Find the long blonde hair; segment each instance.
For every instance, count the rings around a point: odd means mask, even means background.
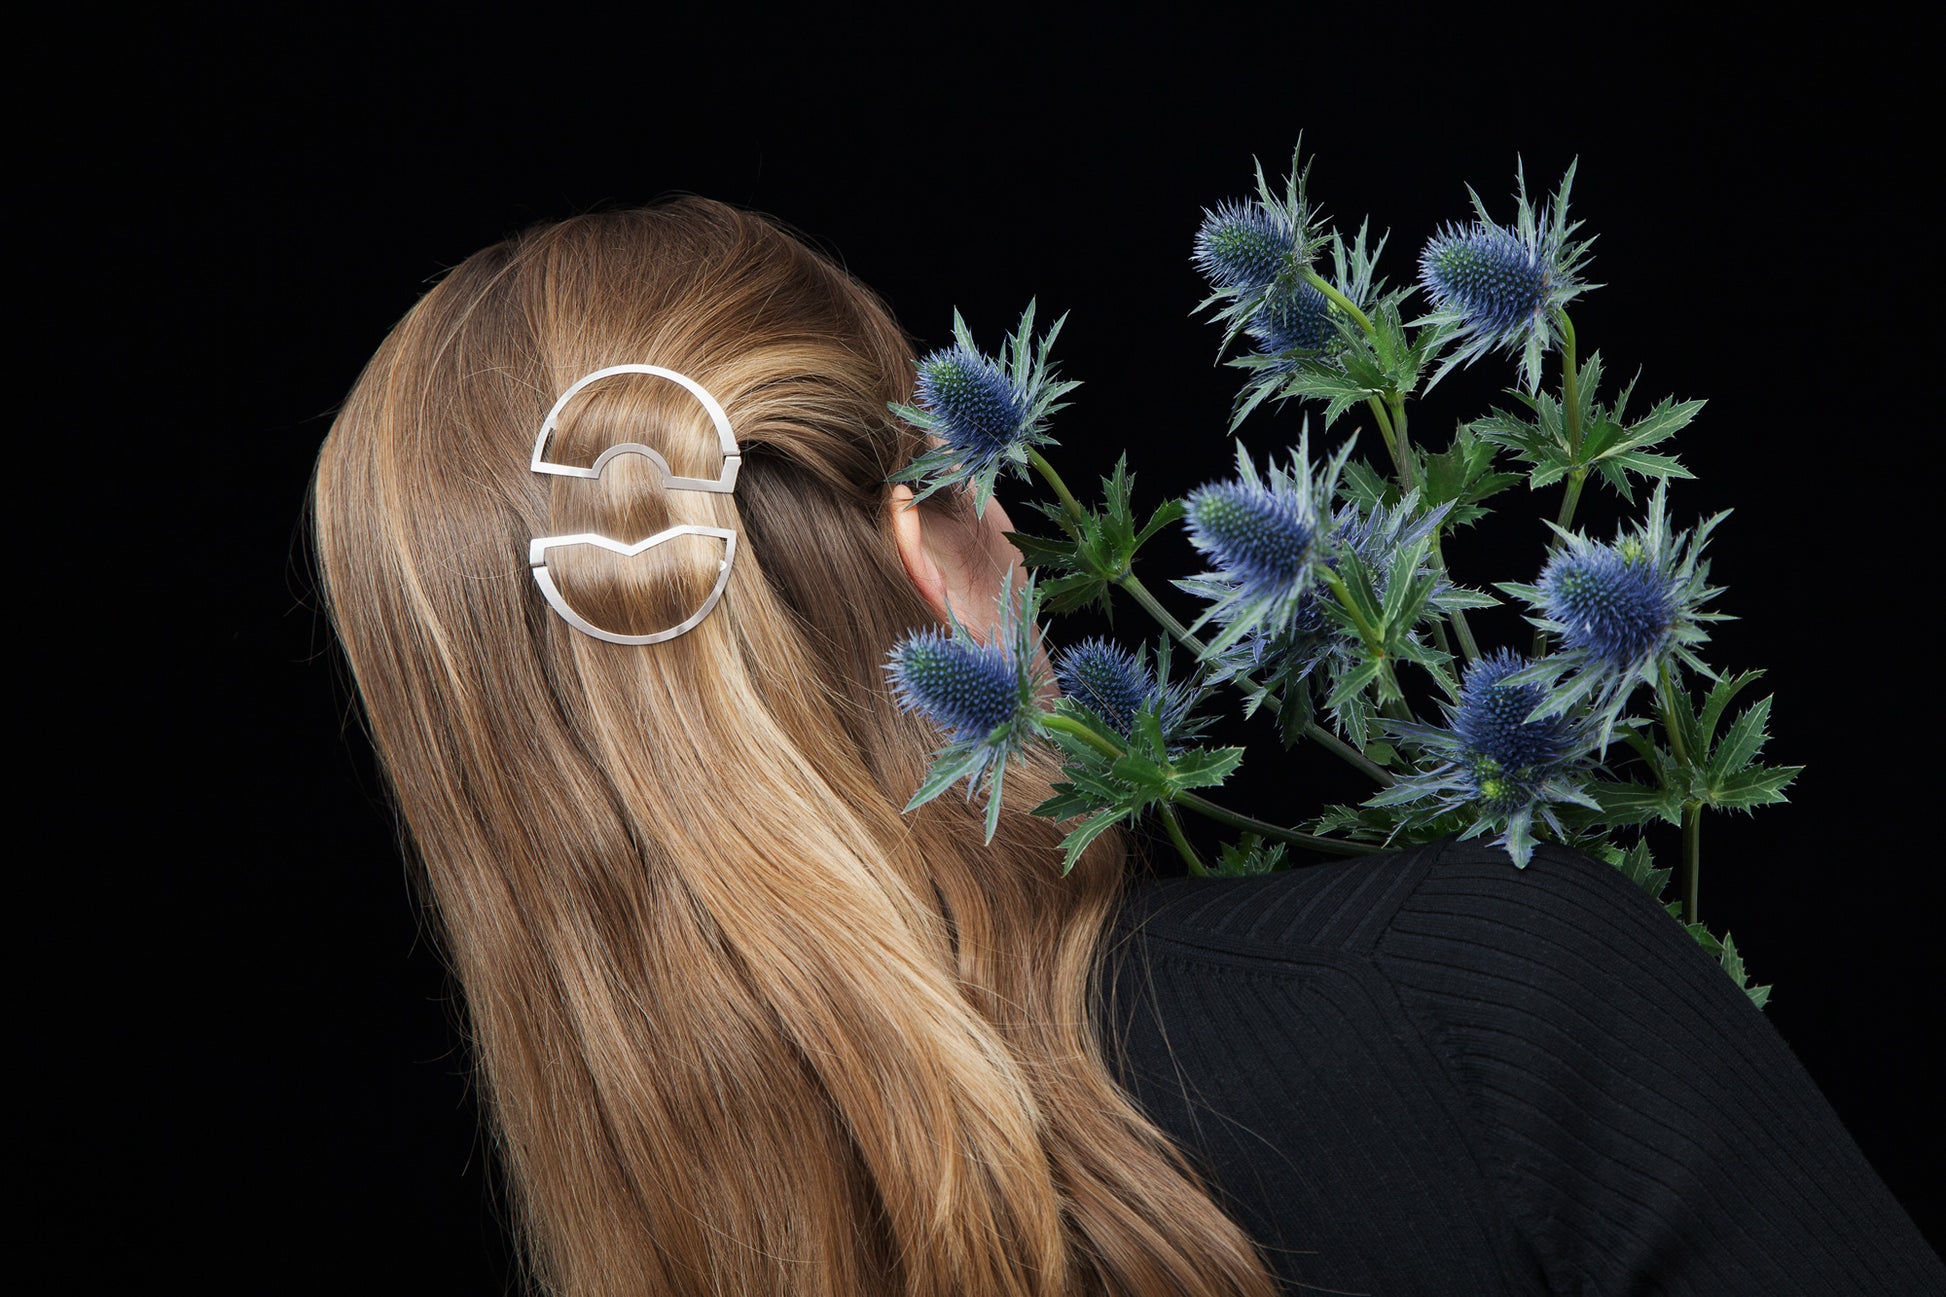
[[[1102,944],[1127,875],[1129,841],[1107,833],[1062,877],[1055,824],[1028,814],[1059,772],[1045,754],[1010,775],[998,834],[985,845],[979,806],[955,792],[902,815],[941,735],[889,696],[882,663],[900,634],[937,621],[901,567],[884,478],[926,447],[885,405],[911,396],[911,346],[870,290],[765,218],[687,197],[644,210],[584,216],[533,230],[467,259],[413,306],[367,366],[322,447],[311,502],[322,588],[464,994],[473,1047],[531,1267],[541,1286],[564,1294],[1271,1294],[1262,1258],[1172,1145],[1115,1084],[1091,1021]],[[745,456],[734,495],[663,489],[649,460],[622,456],[596,482],[531,473],[531,442],[552,399],[585,372],[645,361],[692,375],[725,406]],[[688,634],[648,647],[617,647],[574,631],[544,603],[524,561],[530,537],[588,531],[633,541],[681,522],[733,529],[742,540],[721,604]],[[627,561],[588,546],[552,552],[549,566],[571,604],[598,626],[636,634],[678,623],[714,584],[722,542],[690,535]],[[675,384],[644,376],[594,386],[564,413],[551,457],[584,464],[618,441],[654,446],[680,476],[715,477],[723,458],[707,415]],[[969,511],[965,496],[943,492],[921,507]]]

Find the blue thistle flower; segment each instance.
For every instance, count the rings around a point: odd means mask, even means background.
[[[993,361],[963,346],[934,351],[918,363],[916,400],[937,418],[939,433],[975,471],[996,462],[1019,435],[1025,412],[1024,394],[1009,382],[1005,373]]]
[[[1289,585],[1308,569],[1317,521],[1291,494],[1280,493],[1253,481],[1211,483],[1195,490],[1187,499],[1190,541],[1240,583],[1266,588]]]
[[[979,643],[948,609],[950,635],[936,627],[921,628],[902,637],[889,652],[884,666],[901,710],[922,712],[947,734],[948,744],[936,752],[928,777],[904,808],[908,812],[935,798],[960,779],[966,777],[969,802],[984,779],[990,778],[985,839],[990,842],[996,829],[1006,765],[1041,733],[1040,682],[1033,667],[1042,655],[1042,633],[1038,627],[1037,576],[1030,572],[1016,610],[1010,568],[998,593],[999,625],[988,643]]]
[[[1150,700],[1155,686],[1152,676],[1138,667],[1133,655],[1106,638],[1093,637],[1064,650],[1054,667],[1056,678],[1064,696],[1093,710],[1112,728],[1125,736],[1130,733],[1135,713]]]
[[[1368,661],[1368,652],[1331,592],[1316,579],[1281,626],[1263,623],[1230,646],[1205,657],[1208,684],[1224,684],[1248,675],[1254,687],[1245,693],[1245,718],[1270,696],[1290,702],[1303,680],[1314,680],[1318,693],[1335,700],[1326,708],[1338,731],[1363,748],[1374,710],[1364,690],[1339,696],[1339,686]],[[1431,580],[1425,604],[1433,611],[1447,611],[1493,604],[1493,600],[1455,585],[1430,564],[1430,538],[1453,508],[1449,501],[1424,509],[1415,490],[1388,506],[1375,499],[1352,500],[1337,510],[1318,570],[1347,575],[1346,561],[1355,561],[1362,571],[1354,580],[1368,580],[1380,607],[1386,605],[1387,589],[1396,580]],[[1176,583],[1204,598],[1220,598],[1229,589],[1204,577]],[[1294,730],[1286,730],[1286,742],[1294,742]]]
[[[1457,713],[1452,717],[1452,730],[1468,750],[1516,782],[1527,783],[1535,770],[1559,766],[1577,747],[1572,725],[1564,715],[1530,719],[1545,698],[1545,689],[1537,683],[1508,684],[1505,679],[1532,664],[1523,657],[1504,649],[1476,661],[1466,672]],[[1480,788],[1481,797],[1504,795],[1503,790]]]
[[[1008,336],[1002,360],[991,359],[978,349],[961,315],[955,310],[953,324],[955,346],[934,351],[916,363],[915,406],[889,402],[888,409],[911,425],[931,434],[940,443],[885,479],[889,482],[926,481],[915,502],[948,485],[971,484],[976,515],[984,511],[998,474],[1009,467],[1025,480],[1031,446],[1056,444],[1044,427],[1051,415],[1065,406],[1059,399],[1079,384],[1072,381],[1056,381],[1049,365],[1050,350],[1066,317],[1059,319],[1037,344],[1031,340],[1036,305],[1030,301],[1015,331]]]
[[[900,643],[891,663],[891,676],[902,710],[918,709],[939,724],[956,742],[982,738],[1014,718],[1019,706],[1016,668],[1002,643],[978,644],[958,639],[933,628],[919,631]]]
[[[1421,256],[1421,273],[1429,295],[1439,304],[1456,303],[1469,320],[1485,330],[1505,336],[1522,327],[1544,303],[1548,279],[1534,252],[1506,231],[1476,224],[1465,231],[1449,228],[1429,243]]]
[[[1333,597],[1314,580],[1292,607],[1282,624],[1263,622],[1237,639],[1231,646],[1205,657],[1210,684],[1222,684],[1242,674],[1257,679],[1266,696],[1329,665],[1353,665],[1356,638],[1326,616],[1324,601]],[[1330,551],[1319,556],[1322,567],[1337,570],[1342,549],[1359,550],[1361,520],[1356,510],[1345,506],[1332,518]],[[1176,583],[1210,600],[1234,595],[1240,583],[1236,577],[1220,574],[1213,578],[1195,578]],[[1235,616],[1235,603],[1211,619],[1225,625]],[[1261,701],[1261,696],[1251,698],[1245,712],[1246,719]]]
[[[1260,203],[1229,200],[1206,214],[1195,238],[1192,263],[1217,288],[1246,291],[1263,289],[1285,271],[1297,246],[1291,225]]]
[[[1259,161],[1255,168],[1258,195],[1254,200],[1226,200],[1213,211],[1207,209],[1193,243],[1191,262],[1210,281],[1213,292],[1197,309],[1227,302],[1214,318],[1226,328],[1223,344],[1226,349],[1245,328],[1260,320],[1268,306],[1275,318],[1261,323],[1270,332],[1291,332],[1296,316],[1309,308],[1304,275],[1332,240],[1323,216],[1313,209],[1305,190],[1308,166],[1299,167],[1301,140],[1281,195],[1272,190]]]
[[[1260,477],[1241,441],[1237,446],[1238,478],[1205,484],[1185,497],[1185,524],[1190,542],[1213,562],[1213,570],[1174,584],[1188,591],[1214,601],[1190,628],[1191,632],[1214,620],[1226,628],[1206,647],[1206,656],[1217,654],[1260,627],[1281,627],[1296,615],[1329,551],[1328,538],[1334,521],[1327,510],[1351,444],[1347,443],[1318,473],[1311,470],[1306,430],[1288,471],[1269,462],[1267,479]]]
[[[1728,512],[1709,518],[1693,532],[1672,532],[1666,520],[1667,479],[1657,483],[1645,522],[1606,545],[1556,527],[1563,544],[1549,557],[1537,585],[1502,583],[1500,588],[1527,602],[1534,611],[1528,622],[1559,639],[1559,650],[1521,673],[1519,680],[1544,684],[1548,691],[1534,715],[1558,715],[1586,702],[1597,718],[1600,745],[1605,748],[1623,705],[1637,684],[1657,685],[1662,670],[1678,662],[1712,680],[1717,676],[1693,651],[1708,638],[1703,623],[1729,619],[1701,608],[1722,590],[1707,585],[1708,564],[1701,556],[1709,535]]]
[[[1549,558],[1539,582],[1546,617],[1562,626],[1563,647],[1582,650],[1612,665],[1623,665],[1654,652],[1670,629],[1675,611],[1670,590],[1645,553],[1603,546],[1566,548]]]
[[[1247,327],[1247,331],[1259,344],[1259,350],[1266,355],[1279,355],[1298,347],[1320,352],[1336,338],[1336,328],[1332,306],[1323,293],[1310,284],[1300,282],[1287,287],[1279,286],[1266,295],[1260,309]]]
[[[1428,382],[1427,391],[1454,368],[1496,349],[1519,354],[1522,383],[1530,394],[1538,388],[1544,354],[1561,346],[1560,312],[1565,304],[1596,285],[1580,279],[1592,240],[1569,241],[1580,223],[1567,221],[1568,198],[1575,168],[1571,163],[1553,198],[1538,215],[1525,192],[1524,167],[1517,164],[1517,214],[1511,229],[1493,222],[1476,192],[1468,188],[1478,220],[1467,226],[1448,224],[1427,243],[1420,257],[1420,281],[1434,309],[1414,324],[1441,326],[1460,345]]]
[[[1208,723],[1190,724],[1188,715],[1199,693],[1192,685],[1160,685],[1146,658],[1146,646],[1139,657],[1104,637],[1091,637],[1062,651],[1053,668],[1064,698],[1089,709],[1124,739],[1132,739],[1135,717],[1145,707],[1155,707],[1166,747],[1173,751],[1179,746],[1175,740],[1185,739]]]
[[[1401,779],[1366,802],[1367,806],[1415,806],[1426,820],[1457,812],[1471,815],[1472,821],[1460,836],[1467,839],[1498,829],[1496,844],[1508,850],[1517,866],[1525,867],[1532,855],[1536,817],[1560,840],[1568,835],[1555,807],[1569,804],[1601,809],[1583,785],[1594,743],[1588,718],[1534,715],[1547,696],[1544,686],[1521,679],[1533,664],[1511,651],[1502,650],[1479,659],[1467,669],[1456,705],[1442,704],[1447,728],[1387,718],[1377,722],[1402,745],[1431,756],[1433,764]]]
[[[1376,311],[1384,285],[1374,283],[1374,265],[1385,238],[1374,248],[1363,223],[1350,245],[1310,203],[1306,190],[1309,163],[1300,166],[1301,140],[1281,194],[1274,191],[1256,164],[1257,198],[1228,201],[1206,212],[1193,244],[1192,263],[1210,281],[1213,291],[1196,310],[1222,304],[1213,318],[1225,328],[1220,350],[1227,350],[1246,331],[1256,348],[1227,362],[1252,374],[1237,398],[1230,425],[1232,431],[1264,400],[1304,394],[1291,384],[1298,371],[1333,365],[1353,333],[1319,280],[1363,311]],[[1329,249],[1332,270],[1312,270]],[[1344,407],[1328,401],[1327,425]]]

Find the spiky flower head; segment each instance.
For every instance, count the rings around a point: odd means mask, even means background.
[[[1191,262],[1210,282],[1213,292],[1197,309],[1225,303],[1214,319],[1225,326],[1223,345],[1226,349],[1244,329],[1257,321],[1271,302],[1286,321],[1305,306],[1306,273],[1332,240],[1324,217],[1312,207],[1305,188],[1309,164],[1300,166],[1301,139],[1281,194],[1273,190],[1259,161],[1254,165],[1258,192],[1256,199],[1228,200],[1206,213],[1193,242]]]
[[[893,681],[902,709],[921,709],[956,741],[981,738],[1013,719],[1018,709],[1017,672],[1002,643],[981,644],[963,641],[936,628],[926,628],[901,642],[892,664]]]
[[[1506,678],[1533,664],[1510,650],[1501,649],[1474,662],[1465,674],[1458,709],[1450,715],[1453,732],[1476,759],[1479,795],[1484,801],[1506,797],[1510,788],[1530,783],[1536,773],[1557,767],[1572,755],[1577,746],[1573,726],[1565,716],[1553,715],[1532,720],[1532,715],[1545,699],[1545,689],[1536,683],[1508,684]]]
[[[889,482],[925,480],[926,486],[913,497],[919,501],[945,486],[964,483],[972,486],[975,514],[983,513],[998,474],[1008,468],[1027,479],[1030,447],[1055,444],[1045,427],[1051,415],[1065,406],[1059,399],[1079,383],[1056,380],[1049,365],[1050,350],[1066,317],[1059,319],[1036,345],[1031,338],[1036,305],[1030,302],[997,361],[980,351],[961,315],[954,311],[954,346],[934,351],[917,362],[915,407],[892,402],[887,408],[907,422],[933,435],[940,443],[885,479]]]
[[[935,415],[948,442],[981,465],[999,458],[1018,435],[1025,411],[1024,394],[1010,383],[1001,367],[986,357],[961,345],[931,352],[918,363],[916,398],[920,405]]]
[[[1215,287],[1247,291],[1266,287],[1286,269],[1296,249],[1295,232],[1282,217],[1260,202],[1226,200],[1213,211],[1208,210],[1195,238],[1191,262]]]
[[[1594,743],[1587,717],[1535,716],[1547,693],[1542,685],[1520,680],[1532,663],[1511,651],[1502,650],[1478,659],[1466,671],[1456,705],[1442,704],[1448,724],[1443,728],[1387,718],[1378,722],[1399,744],[1431,760],[1428,764],[1367,801],[1368,806],[1411,806],[1426,820],[1457,812],[1471,819],[1462,839],[1497,830],[1497,841],[1521,868],[1531,859],[1537,817],[1559,840],[1567,835],[1556,807],[1572,804],[1598,810],[1600,805],[1584,790]]]
[[[1092,637],[1061,651],[1053,668],[1064,698],[1089,709],[1125,739],[1132,739],[1136,714],[1145,707],[1155,707],[1166,746],[1173,748],[1207,725],[1207,720],[1192,722],[1188,716],[1199,695],[1194,685],[1161,683],[1147,659],[1146,644],[1138,655],[1105,638]]]
[[[1328,542],[1333,522],[1329,509],[1349,447],[1349,442],[1320,470],[1312,469],[1306,429],[1288,470],[1269,462],[1267,478],[1260,478],[1241,440],[1237,445],[1238,477],[1201,486],[1187,495],[1185,525],[1191,544],[1211,560],[1212,570],[1176,585],[1215,600],[1190,629],[1194,631],[1214,619],[1226,626],[1205,651],[1214,655],[1259,627],[1278,627],[1294,619],[1330,551]]]
[[[1247,332],[1259,345],[1259,350],[1266,355],[1279,355],[1297,348],[1318,352],[1324,349],[1335,339],[1336,325],[1331,304],[1322,292],[1307,282],[1274,289],[1267,294],[1260,309],[1247,327]]]
[[[1386,241],[1383,235],[1373,244],[1367,224],[1363,223],[1349,244],[1335,229],[1329,233],[1330,269],[1278,280],[1239,306],[1233,319],[1256,345],[1253,351],[1232,357],[1225,363],[1250,373],[1234,404],[1230,426],[1232,432],[1265,400],[1316,394],[1315,385],[1299,381],[1305,371],[1335,395],[1326,400],[1326,426],[1356,400],[1359,384],[1344,384],[1346,354],[1361,349],[1360,329],[1321,284],[1370,317],[1405,296],[1402,290],[1388,293],[1382,280],[1375,278],[1376,261]],[[1234,326],[1225,339],[1225,346],[1236,337]]]
[[[1517,216],[1511,228],[1494,223],[1476,192],[1467,187],[1478,219],[1466,226],[1448,224],[1427,243],[1420,257],[1420,282],[1434,309],[1415,324],[1439,326],[1458,345],[1428,382],[1428,390],[1453,369],[1496,349],[1520,356],[1521,383],[1530,394],[1538,389],[1544,353],[1559,348],[1562,338],[1561,310],[1566,303],[1597,285],[1580,279],[1593,239],[1570,241],[1580,223],[1567,220],[1568,199],[1575,168],[1571,163],[1554,196],[1538,214],[1525,192],[1524,167],[1517,164]]]
[[[1041,710],[1037,702],[1042,684],[1034,668],[1043,655],[1035,574],[1030,573],[1016,608],[1010,567],[999,593],[999,625],[987,643],[978,642],[947,608],[951,634],[931,626],[904,635],[889,652],[884,666],[901,709],[921,711],[945,732],[950,742],[935,753],[929,776],[903,810],[910,811],[939,795],[959,779],[966,778],[969,802],[984,778],[990,777],[985,839],[990,842],[996,829],[1005,768],[1040,732]]]
[[[1666,518],[1667,479],[1657,484],[1644,522],[1606,545],[1556,527],[1562,543],[1545,564],[1537,585],[1504,583],[1499,587],[1533,607],[1529,622],[1558,639],[1559,650],[1519,674],[1519,682],[1542,682],[1549,688],[1535,715],[1559,715],[1585,702],[1596,715],[1600,744],[1605,747],[1620,711],[1638,683],[1656,687],[1661,670],[1679,663],[1712,680],[1717,676],[1693,650],[1709,638],[1703,623],[1728,619],[1726,615],[1702,611],[1702,606],[1722,591],[1707,584],[1708,564],[1701,556],[1708,537],[1728,512],[1710,517],[1693,532],[1672,532]]]
[[[1317,675],[1327,693],[1368,658],[1354,629],[1341,619],[1326,615],[1327,606],[1336,607],[1333,594],[1320,582],[1314,582],[1282,626],[1264,625],[1242,636],[1235,644],[1205,659],[1208,683],[1221,684],[1243,674],[1253,678],[1262,692],[1251,692],[1244,715],[1251,715],[1264,696],[1285,691],[1303,679]],[[1322,568],[1340,572],[1342,559],[1354,556],[1370,576],[1380,604],[1395,573],[1409,580],[1433,575],[1428,555],[1430,536],[1451,511],[1450,502],[1422,510],[1416,489],[1389,507],[1378,501],[1346,502],[1334,513]],[[1472,604],[1442,573],[1434,581],[1427,603],[1437,612]],[[1232,586],[1196,580],[1176,583],[1209,599],[1227,592]],[[1400,555],[1411,548],[1422,556],[1409,570],[1401,570]],[[1347,717],[1336,708],[1331,712],[1344,728]]]
[[[1292,494],[1278,492],[1258,482],[1231,481],[1206,484],[1188,497],[1188,522],[1192,542],[1238,582],[1266,589],[1295,582],[1309,567],[1318,521]]]
[[[1538,583],[1547,617],[1561,626],[1564,648],[1584,650],[1610,664],[1623,664],[1654,653],[1672,627],[1675,611],[1672,594],[1646,553],[1638,545],[1566,547],[1549,560]]]
[[[1206,213],[1194,241],[1191,262],[1209,281],[1213,291],[1196,310],[1220,306],[1213,319],[1225,328],[1219,351],[1226,351],[1246,332],[1255,348],[1226,362],[1252,374],[1239,394],[1230,423],[1232,432],[1264,400],[1301,394],[1296,382],[1302,370],[1335,367],[1344,348],[1361,346],[1351,321],[1356,313],[1377,311],[1384,285],[1374,282],[1375,260],[1385,240],[1371,246],[1363,223],[1350,245],[1311,204],[1306,191],[1308,163],[1301,164],[1301,139],[1281,194],[1274,191],[1257,163],[1257,198],[1227,201]],[[1327,423],[1342,410],[1331,403]],[[1318,267],[1328,249],[1330,269]],[[1357,311],[1341,310],[1347,302]]]

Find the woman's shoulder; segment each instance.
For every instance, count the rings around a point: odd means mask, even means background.
[[[1205,954],[1274,962],[1312,961],[1329,954],[1367,960],[1428,928],[1472,936],[1494,948],[1519,947],[1534,933],[1594,919],[1668,920],[1656,904],[1610,865],[1572,849],[1542,844],[1525,868],[1516,867],[1505,852],[1484,842],[1447,839],[1378,855],[1334,860],[1274,874],[1242,878],[1181,878],[1138,882],[1130,887],[1117,918],[1117,934],[1125,945],[1138,938]]]
[[[1175,880],[1133,888],[1122,916],[1115,994],[1124,1006],[1128,1083],[1164,1126],[1207,1153],[1220,1181],[1284,1206],[1250,1216],[1275,1238],[1313,1237],[1337,1201],[1365,1206],[1400,1230],[1428,1220],[1460,1221],[1492,1245],[1433,1249],[1442,1268],[1478,1267],[1477,1291],[1497,1291],[1488,1274],[1526,1274],[1498,1291],[1884,1293],[1946,1292],[1946,1274],[1772,1023],[1673,916],[1616,868],[1575,850],[1543,844],[1523,869],[1490,844],[1454,840],[1260,878]],[[1383,1195],[1364,1172],[1306,1195],[1274,1166],[1370,1166],[1377,1158]],[[1410,1275],[1342,1275],[1339,1286],[1414,1292]],[[1347,1232],[1341,1251],[1356,1257],[1374,1240]]]

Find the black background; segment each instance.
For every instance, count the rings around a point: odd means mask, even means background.
[[[1126,446],[1143,506],[1230,472],[1233,371],[1219,366],[1186,252],[1203,207],[1248,191],[1253,156],[1280,176],[1301,130],[1324,208],[1393,233],[1380,269],[1400,279],[1437,223],[1467,217],[1466,183],[1506,219],[1516,154],[1541,192],[1578,156],[1574,210],[1600,238],[1577,330],[1642,397],[1706,396],[1711,404],[1674,447],[1698,476],[1672,493],[1679,518],[1736,508],[1711,547],[1725,612],[1712,662],[1770,668],[1775,760],[1808,764],[1788,806],[1705,826],[1704,914],[1776,988],[1769,1012],[1875,1166],[1936,1242],[1941,1236],[1938,1037],[1937,850],[1913,845],[1934,807],[1922,766],[1937,726],[1933,655],[1918,649],[1913,611],[1933,602],[1937,262],[1911,186],[1937,166],[1936,126],[1915,31],[1844,13],[1818,30],[1695,22],[1641,9],[1607,23],[1548,15],[1327,19],[1300,7],[1262,8],[1152,24],[1044,13],[1029,23],[970,8],[828,20],[747,11],[711,22],[553,10],[408,19],[344,9],[269,24],[240,12],[46,29],[20,41],[26,346],[15,386],[31,396],[17,454],[30,550],[57,595],[16,594],[32,774],[17,795],[27,857],[18,868],[29,1070],[53,1092],[27,1168],[51,1187],[40,1206],[92,1221],[65,1274],[127,1262],[192,1268],[207,1289],[499,1291],[510,1267],[450,989],[416,914],[388,816],[313,600],[299,522],[308,471],[336,406],[388,328],[446,266],[533,221],[689,190],[773,213],[803,230],[884,294],[923,347],[943,343],[955,305],[992,346],[1028,299],[1071,314],[1057,356],[1085,385],[1055,427],[1066,477],[1083,494]],[[1285,758],[1261,722],[1225,731],[1253,748],[1226,801],[1295,817],[1311,793],[1356,791],[1303,754]],[[1532,579],[1553,490],[1451,548],[1460,580]],[[1415,413],[1415,433],[1438,444],[1512,380],[1493,360],[1448,380]],[[1296,441],[1300,410],[1254,415],[1241,434],[1258,461]],[[1173,531],[1143,558],[1152,589],[1199,567]],[[1582,517],[1605,535],[1622,510],[1593,490]],[[1104,628],[1080,617],[1049,628],[1057,644]],[[1032,529],[1019,482],[1000,488],[1018,524]],[[1517,623],[1485,618],[1487,636],[1519,643]]]

